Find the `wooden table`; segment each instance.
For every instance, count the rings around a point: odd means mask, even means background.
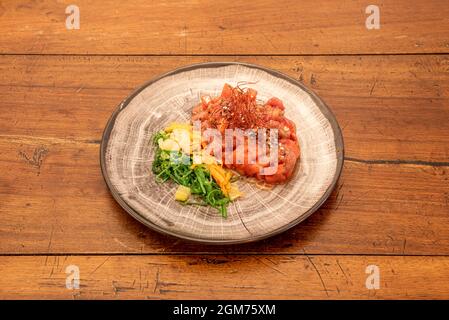
[[[108,299],[237,298],[272,299],[323,298],[449,298],[449,8],[446,1],[374,1],[380,9],[380,29],[366,29],[366,1],[258,1],[250,5],[244,1],[117,1],[107,5],[100,1],[77,0],[73,1],[2,1],[0,8],[0,109],[0,298],[76,299],[95,298]],[[134,220],[115,203],[103,180],[99,165],[99,148],[102,131],[115,106],[143,81],[180,66],[203,61],[240,61],[258,64],[281,71],[301,81],[320,95],[335,113],[344,133],[346,155],[343,173],[336,189],[322,208],[302,224],[279,236],[254,244],[224,247],[197,245],[157,234]],[[66,30],[66,7],[74,2],[80,9],[80,30]],[[66,289],[67,268],[72,264],[80,270],[80,289]],[[368,265],[378,266],[380,274],[380,288],[367,289]]]

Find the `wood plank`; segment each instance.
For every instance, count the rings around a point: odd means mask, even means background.
[[[135,88],[151,78],[183,65],[205,61],[232,60],[260,64],[283,72],[302,81],[319,94],[335,113],[344,132],[346,155],[353,158],[373,160],[398,160],[447,162],[449,158],[449,107],[449,55],[438,56],[288,57],[86,57],[46,56],[0,56],[0,98],[2,102],[0,117],[2,135],[62,138],[80,140],[99,140],[107,120],[117,104]]]
[[[99,144],[81,141],[50,138],[28,138],[19,139],[2,137],[0,141],[0,164],[3,169],[0,181],[0,253],[120,253],[249,252],[370,254],[449,254],[449,215],[449,183],[448,167],[399,164],[369,164],[351,161],[346,161],[341,179],[337,188],[323,207],[302,224],[279,236],[254,244],[224,247],[195,245],[157,234],[135,221],[118,206],[110,195],[101,176],[98,160]]]
[[[128,2],[116,2],[107,5],[99,1],[78,0],[76,4],[80,10],[80,30],[67,30],[65,9],[72,1],[13,1],[3,2],[0,8],[0,28],[2,32],[0,53],[103,54],[349,54],[372,53],[448,53],[449,9],[445,0],[424,0],[414,1],[412,6],[407,0],[376,2],[380,9],[380,30],[368,30],[365,26],[367,2],[362,0],[339,2],[308,0],[257,1],[249,6],[246,2],[221,2],[204,0],[151,2],[143,0]]]
[[[132,89],[153,76],[188,63],[223,60],[223,57],[76,57],[54,56],[2,56],[0,60],[0,97],[2,101],[0,116],[0,160],[2,167],[0,174],[0,253],[65,253],[214,252],[273,252],[419,254],[449,254],[449,235],[447,230],[449,197],[447,161],[449,153],[448,116],[449,56],[279,57],[235,57],[231,59],[265,65],[285,72],[303,81],[319,93],[335,112],[344,132],[347,160],[339,188],[322,209],[301,225],[284,234],[257,244],[231,247],[207,247],[188,244],[156,234],[136,222],[120,209],[108,193],[101,176],[98,160],[99,141],[105,124],[113,109]]]
[[[449,295],[449,257],[314,256],[259,256],[49,256],[6,256],[0,257],[0,264],[3,275],[0,279],[0,299],[201,299],[288,299],[447,299]],[[66,289],[66,268],[70,265],[75,265],[79,267],[80,289]],[[368,275],[365,271],[368,265],[378,265],[380,277],[379,289],[367,289],[366,282]]]

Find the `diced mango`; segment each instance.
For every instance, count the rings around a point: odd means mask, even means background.
[[[185,186],[179,185],[176,191],[175,196],[175,200],[185,202],[183,201],[187,201],[191,194],[191,190],[190,188]]]
[[[191,135],[188,130],[184,129],[174,128],[170,136],[170,138],[177,142],[181,149],[185,154],[191,154],[192,149],[191,146]]]
[[[166,133],[167,132],[171,132],[175,129],[179,129],[186,130],[190,132],[192,131],[192,126],[188,123],[180,123],[174,122],[169,125],[169,126],[164,129]]]
[[[243,195],[240,191],[237,185],[238,184],[232,183],[230,184],[229,197],[231,201],[232,201],[239,197],[241,197]]]
[[[170,151],[179,151],[180,148],[178,143],[175,141],[169,138],[170,139],[164,139],[166,140],[160,139],[158,140],[158,144],[160,149]]]

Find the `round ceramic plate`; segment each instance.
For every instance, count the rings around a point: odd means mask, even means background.
[[[319,98],[297,81],[283,74],[260,66],[238,63],[205,63],[184,67],[165,74],[143,85],[121,103],[110,119],[104,132],[101,147],[101,167],[106,182],[113,196],[124,209],[136,219],[155,230],[185,239],[206,243],[227,244],[249,242],[269,237],[284,231],[304,220],[320,207],[332,191],[341,173],[343,162],[343,141],[341,131],[333,114]],[[222,218],[216,209],[200,206],[185,206],[174,200],[174,194],[177,186],[173,183],[158,183],[150,170],[155,151],[152,141],[152,136],[170,123],[176,121],[189,122],[192,108],[197,105],[202,95],[218,96],[224,84],[228,83],[234,86],[241,81],[255,83],[247,86],[257,90],[259,99],[266,101],[271,97],[279,97],[284,103],[286,116],[295,122],[301,150],[300,160],[291,179],[286,183],[269,190],[262,190],[247,182],[239,182],[244,197],[228,205],[228,218]]]

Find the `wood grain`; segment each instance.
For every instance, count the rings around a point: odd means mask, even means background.
[[[445,0],[419,0],[410,5],[410,1],[377,1],[380,11],[381,30],[368,30],[365,26],[367,2],[361,0],[340,2],[308,0],[257,1],[248,6],[246,2],[188,1],[149,2],[144,0],[129,2],[115,1],[106,5],[99,1],[80,0],[75,3],[80,9],[80,30],[67,30],[65,9],[72,1],[5,1],[0,8],[0,28],[2,32],[0,53],[55,54],[349,54],[372,53],[447,53],[449,49],[448,31],[449,27],[449,9]]]
[[[0,195],[2,202],[0,209],[0,253],[133,253],[226,252],[331,253],[354,254],[449,254],[449,232],[447,226],[449,222],[449,184],[448,167],[407,164],[369,164],[351,161],[346,161],[339,185],[327,203],[321,209],[302,224],[282,235],[251,245],[224,247],[199,246],[156,234],[131,218],[115,202],[108,192],[100,172],[98,161],[98,144],[81,141],[50,138],[2,138],[0,140],[0,164],[3,169],[0,181]]]
[[[0,56],[0,87],[1,109],[9,111],[0,113],[1,135],[45,137],[92,141],[98,141],[109,117],[118,104],[134,89],[151,78],[181,66],[198,62],[232,60],[259,64],[285,73],[302,81],[321,96],[336,115],[344,133],[346,156],[354,158],[372,160],[394,160],[447,162],[449,158],[449,106],[449,56],[364,56],[324,57],[79,57],[53,56]]]
[[[108,2],[77,0],[81,13],[81,30],[67,30],[65,9],[72,1],[1,1],[0,9],[0,206],[0,299],[199,299],[331,299],[449,299],[449,121],[449,8],[445,0],[379,1],[381,30],[365,29],[367,1],[359,0],[334,2],[328,1],[263,0],[251,3],[197,0]],[[99,165],[99,145],[103,129],[112,111],[132,90],[151,78],[181,66],[205,61],[237,61],[254,63],[281,71],[303,82],[319,94],[335,113],[344,133],[346,158],[343,174],[337,188],[321,209],[302,224],[283,234],[255,244],[225,247],[195,245],[152,232],[125,213],[112,198],[101,176]],[[82,287],[78,290],[65,289],[66,267],[71,264],[80,266]],[[380,268],[380,290],[367,290],[365,268],[372,263]]]
[[[55,253],[224,252],[335,253],[370,254],[449,254],[449,235],[447,230],[449,201],[448,178],[449,140],[448,107],[449,85],[448,56],[278,57],[232,57],[233,60],[255,63],[283,71],[303,81],[320,94],[336,114],[344,133],[347,160],[340,185],[323,208],[303,224],[280,236],[255,245],[224,248],[196,246],[158,235],[136,222],[117,206],[107,190],[100,173],[98,149],[102,131],[113,109],[131,90],[152,77],[179,66],[200,61],[220,61],[224,57],[76,57],[54,56],[2,56],[0,60],[1,133],[0,212],[0,253]]]
[[[260,256],[193,256],[62,256],[0,257],[0,265],[3,273],[0,279],[0,299],[23,299],[27,298],[54,299],[243,299],[250,297],[254,299],[390,299],[394,298],[411,299],[447,299],[449,295],[449,258],[445,257],[313,256],[272,255]],[[80,289],[66,289],[66,267],[73,264],[80,268]],[[368,290],[366,286],[367,275],[365,271],[368,265],[377,265],[380,273],[380,286],[378,290]]]

